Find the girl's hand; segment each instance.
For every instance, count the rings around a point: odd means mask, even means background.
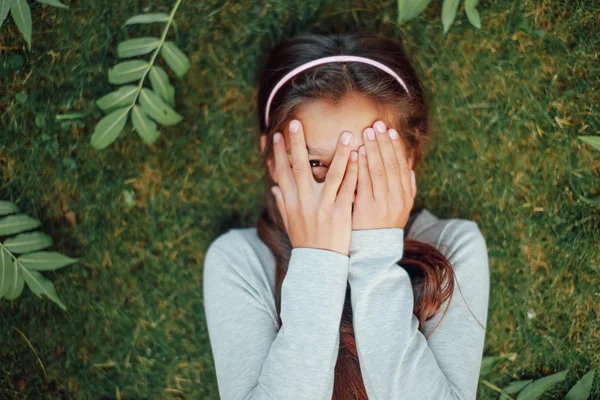
[[[410,168],[406,158],[404,145],[397,132],[393,129],[388,130],[382,121],[377,121],[363,132],[364,145],[359,148],[359,168],[357,193],[353,213],[352,229],[402,228],[406,226],[416,193],[416,186],[414,172]]]
[[[300,121],[292,120],[289,125],[291,148],[291,167],[286,151],[284,135],[276,133],[273,138],[275,165],[275,173],[278,185],[271,188],[276,198],[277,205],[282,217],[293,247],[305,247],[325,249],[348,255],[349,251],[352,226],[352,204],[357,182],[358,168],[357,151],[349,151],[353,135],[349,132],[344,132],[340,137],[333,160],[323,183],[319,183],[314,179],[310,166],[303,130]]]

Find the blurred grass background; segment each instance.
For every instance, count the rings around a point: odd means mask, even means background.
[[[461,11],[447,36],[441,36],[440,5],[435,1],[422,16],[399,29],[395,1],[306,0],[302,2],[275,0],[260,2],[184,1],[177,15],[178,31],[171,35],[194,63],[183,80],[175,80],[178,110],[186,120],[175,127],[161,127],[162,139],[148,148],[129,128],[108,150],[94,151],[88,141],[101,114],[93,102],[111,90],[106,71],[117,63],[116,46],[122,39],[160,31],[160,27],[122,27],[128,17],[147,11],[169,11],[172,2],[120,0],[66,0],[68,11],[32,3],[34,27],[32,51],[24,51],[24,42],[12,21],[4,23],[0,32],[0,59],[23,53],[25,66],[0,78],[0,199],[16,201],[22,210],[41,219],[45,232],[56,238],[55,250],[82,259],[79,264],[45,275],[53,281],[68,310],[66,314],[50,301],[38,299],[28,288],[16,302],[0,301],[0,399],[35,399],[218,399],[218,393],[203,310],[201,286],[204,251],[215,236],[233,226],[252,226],[262,190],[261,167],[255,133],[254,76],[263,54],[283,37],[300,32],[374,31],[401,37],[429,93],[435,139],[418,175],[418,202],[440,217],[475,219],[485,236],[489,247],[492,284],[485,354],[516,354],[515,360],[503,362],[489,380],[500,386],[515,378],[535,378],[567,368],[572,372],[552,391],[551,398],[560,398],[588,369],[600,367],[600,212],[578,198],[599,192],[600,155],[579,141],[576,135],[596,135],[600,132],[599,95],[600,2],[594,1],[488,1],[480,6],[484,29],[474,29]],[[94,111],[83,119],[56,121],[56,114]],[[479,398],[496,399],[498,394],[480,384]],[[134,193],[135,205],[129,207],[122,192]],[[600,385],[596,379],[591,397],[600,399]]]

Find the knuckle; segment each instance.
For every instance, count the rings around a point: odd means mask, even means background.
[[[391,160],[386,163],[386,168],[390,170],[395,171],[399,169],[400,167],[400,165],[397,160]]]
[[[307,167],[303,164],[305,163],[296,162],[293,162],[292,165],[292,169],[294,173],[298,175],[303,174],[306,168]]]
[[[379,167],[374,167],[371,173],[375,178],[381,178],[385,177],[385,171],[383,168]]]
[[[336,171],[329,171],[326,177],[327,179],[328,180],[333,183],[337,183],[341,181],[343,177],[344,176],[340,173]]]

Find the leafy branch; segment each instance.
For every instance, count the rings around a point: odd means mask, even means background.
[[[59,269],[79,261],[56,252],[39,251],[51,246],[53,242],[51,237],[39,231],[28,232],[41,226],[40,221],[25,214],[18,214],[18,208],[13,202],[0,201],[0,216],[4,216],[0,221],[0,236],[11,236],[0,244],[0,298],[5,297],[9,300],[13,300],[20,296],[26,282],[30,289],[39,297],[44,294],[65,311],[66,307],[59,298],[52,283],[39,272]]]
[[[30,6],[26,0],[0,0],[0,28],[10,12],[13,19],[18,29],[24,37],[29,49],[31,49],[32,31],[32,19]],[[69,7],[57,0],[35,0],[39,3],[49,5],[54,7],[68,9]]]
[[[398,25],[418,17],[428,6],[432,0],[397,0],[398,14]],[[461,0],[443,0],[441,14],[443,29],[443,33],[446,34],[455,20],[459,4]],[[467,17],[471,24],[476,28],[481,29],[481,19],[479,13],[476,8],[479,0],[464,0],[464,6]]]
[[[168,126],[178,124],[183,118],[173,109],[175,102],[175,88],[170,84],[167,72],[159,66],[154,65],[159,53],[176,76],[182,78],[191,66],[189,59],[172,41],[166,41],[166,36],[174,20],[174,16],[182,0],[177,0],[170,13],[143,14],[130,18],[124,25],[164,22],[165,26],[160,37],[145,37],[127,40],[118,45],[117,54],[119,58],[129,58],[153,52],[149,60],[130,60],[119,63],[108,72],[109,84],[118,85],[139,81],[137,85],[125,85],[99,99],[96,103],[107,115],[99,121],[91,138],[91,146],[97,149],[104,149],[117,139],[125,127],[130,111],[132,124],[145,143],[152,144],[157,140],[160,134],[157,128],[157,123]],[[148,76],[152,89],[143,86]]]

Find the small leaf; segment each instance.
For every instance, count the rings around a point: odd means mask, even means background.
[[[165,22],[169,20],[169,15],[165,13],[151,13],[149,14],[143,14],[135,16],[131,18],[126,21],[125,25],[138,24],[144,24],[158,22]]]
[[[127,40],[119,44],[117,48],[117,54],[119,58],[125,58],[132,57],[149,53],[157,48],[160,43],[160,39],[153,37],[143,37],[139,38]]]
[[[39,227],[41,225],[40,221],[35,218],[29,216],[24,214],[20,214],[18,215],[13,215],[0,219],[0,236],[6,236],[15,234],[19,233]]]
[[[119,88],[118,90],[108,94],[97,100],[96,104],[104,111],[108,111],[118,107],[121,107],[132,104],[137,93],[139,87],[132,85],[126,85]]]
[[[528,380],[518,381],[513,381],[508,384],[507,386],[502,389],[503,390],[508,394],[515,394],[519,392],[530,383],[534,380],[532,379]],[[502,395],[498,398],[504,398],[504,397]]]
[[[160,134],[157,130],[157,124],[148,118],[148,117],[141,107],[135,105],[132,110],[132,114],[131,116],[133,125],[135,129],[139,135],[146,143],[151,144],[156,141]]]
[[[55,270],[77,262],[78,260],[63,255],[57,252],[37,252],[29,254],[21,255],[17,260],[25,267],[30,270],[42,271]]]
[[[164,100],[173,107],[175,104],[175,88],[169,83],[169,79],[167,74],[165,70],[158,66],[153,66],[150,71],[149,74],[150,79],[153,90]]]
[[[8,251],[0,244],[0,298],[5,296],[10,295],[14,287],[15,277],[14,266],[13,259]]]
[[[182,116],[176,112],[156,94],[151,90],[144,88],[141,92],[139,97],[142,108],[151,118],[163,125],[174,125],[178,123],[182,120]]]
[[[479,13],[476,8],[477,4],[478,4],[478,0],[465,0],[465,11],[468,19],[473,26],[479,29],[481,29],[481,21]]]
[[[66,307],[59,298],[57,294],[53,284],[48,280],[40,273],[36,271],[30,271],[25,268],[21,267],[20,269],[29,287],[40,299],[42,294],[48,297],[53,301],[60,306],[60,308],[66,311]]]
[[[578,138],[588,144],[594,148],[598,150],[600,150],[600,136],[578,136]]]
[[[584,197],[586,196],[579,195],[579,199],[588,204],[596,206],[600,205],[600,195],[590,198]]]
[[[108,77],[110,84],[121,84],[130,82],[138,80],[142,78],[145,74],[150,64],[146,61],[140,60],[130,60],[132,61],[127,61],[117,64],[116,66],[109,70]]]
[[[17,205],[12,202],[6,201],[0,201],[0,216],[12,214],[17,213],[19,210],[17,206]]]
[[[0,27],[1,27],[9,12],[14,0],[0,0]]]
[[[164,59],[169,66],[178,77],[182,78],[189,69],[191,65],[190,61],[186,55],[180,50],[174,42],[170,41],[164,43],[161,49],[161,54]]]
[[[19,270],[16,262],[13,262],[12,265],[14,273],[16,277],[16,281],[13,281],[12,290],[5,295],[8,300],[13,300],[20,296],[23,290],[24,286],[24,276]]]
[[[483,376],[489,374],[493,369],[496,363],[505,358],[506,357],[498,356],[487,356],[482,358],[482,361],[480,369],[480,375]]]
[[[443,33],[446,34],[455,20],[458,6],[459,6],[460,0],[445,0],[443,1],[441,17],[443,26]]]
[[[398,16],[398,24],[402,24],[419,16],[427,7],[430,4],[431,0],[397,0]]]
[[[128,106],[112,112],[99,121],[91,138],[91,146],[96,149],[103,149],[115,141],[122,131],[125,126],[127,120],[127,116],[131,107]]]
[[[587,400],[590,395],[595,373],[595,371],[591,370],[580,379],[569,391],[563,400]]]
[[[11,14],[16,25],[28,44],[28,48],[31,49],[32,24],[31,13],[30,7],[26,0],[14,0],[11,9]]]
[[[59,8],[68,9],[69,7],[58,0],[35,0],[39,3],[46,4],[55,7]]]
[[[28,233],[22,233],[15,237],[12,237],[6,240],[3,244],[7,251],[18,254],[27,253],[44,249],[52,245],[53,242],[51,237],[41,232],[32,232]]]
[[[549,389],[555,384],[560,382],[565,379],[568,371],[565,370],[543,378],[536,380],[532,382],[523,389],[518,395],[517,400],[535,400]]]

